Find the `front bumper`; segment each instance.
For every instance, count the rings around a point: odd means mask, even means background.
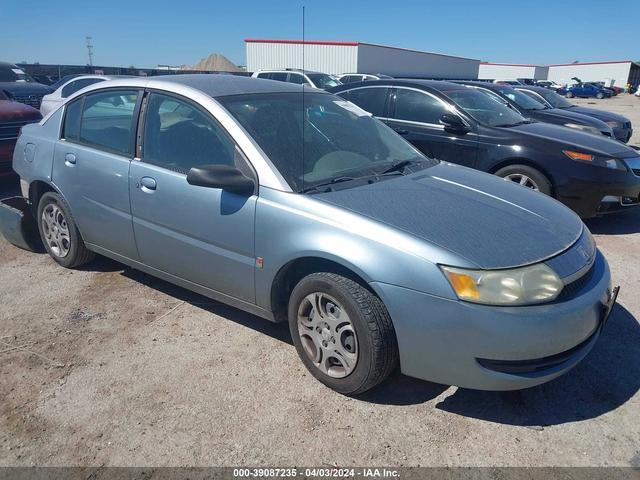
[[[567,372],[583,359],[592,348],[598,339],[610,298],[610,274],[608,264],[599,251],[595,260],[593,273],[585,284],[567,300],[543,305],[522,307],[494,307],[451,300],[388,284],[372,283],[374,290],[381,296],[392,318],[396,332],[400,356],[401,371],[406,375],[434,382],[481,390],[512,390],[526,388],[547,382]],[[517,371],[506,372],[491,364],[518,364],[528,366]]]
[[[632,171],[619,171],[609,170],[601,169],[607,175],[599,178],[594,172],[590,172],[582,178],[575,177],[568,179],[556,187],[556,198],[573,210],[582,218],[590,218],[602,214],[623,210],[640,204],[640,176],[635,175]],[[611,197],[620,197],[618,199]]]

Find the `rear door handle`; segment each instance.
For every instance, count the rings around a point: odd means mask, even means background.
[[[65,164],[68,166],[74,166],[76,163],[76,156],[72,153],[67,153],[64,158],[65,158]]]
[[[394,129],[396,133],[400,134],[401,135],[407,135],[409,133],[407,129]]]
[[[151,193],[156,190],[157,184],[155,179],[151,177],[145,177],[147,176],[140,178],[140,182],[141,190],[146,193]]]

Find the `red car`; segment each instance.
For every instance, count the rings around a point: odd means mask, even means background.
[[[10,100],[0,89],[0,177],[13,174],[12,165],[12,158],[15,144],[20,132],[21,127],[26,124],[40,121],[42,116],[38,110],[25,104]]]

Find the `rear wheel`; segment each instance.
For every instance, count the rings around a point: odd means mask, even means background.
[[[41,239],[47,251],[53,259],[63,267],[72,268],[85,264],[94,258],[94,253],[86,248],[67,205],[59,194],[52,192],[47,192],[41,198],[38,205],[37,218]]]
[[[522,186],[543,193],[550,196],[552,191],[551,183],[546,176],[534,168],[527,165],[509,165],[498,170],[495,174],[501,177],[505,180],[517,183]]]
[[[298,283],[291,294],[288,310],[289,327],[295,347],[303,363],[313,376],[332,389],[347,395],[354,395],[367,391],[387,378],[399,362],[395,332],[389,315],[382,301],[370,291],[355,281],[334,273],[323,272],[308,275]]]

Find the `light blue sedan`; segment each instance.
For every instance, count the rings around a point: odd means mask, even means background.
[[[55,261],[67,268],[78,267],[98,253],[181,286],[272,321],[288,321],[295,346],[306,367],[319,381],[344,394],[359,394],[382,382],[394,369],[421,379],[476,389],[501,390],[525,388],[551,380],[575,366],[593,347],[615,300],[608,265],[585,226],[575,214],[551,198],[487,174],[426,158],[397,134],[358,107],[330,94],[281,82],[222,75],[191,75],[110,80],[83,89],[37,124],[23,127],[12,163],[20,178],[24,202],[30,206],[46,249]]]

